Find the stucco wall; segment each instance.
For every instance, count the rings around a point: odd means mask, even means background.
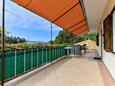
[[[115,80],[115,54],[114,54],[110,52],[106,52],[103,48],[103,61],[106,66],[110,72],[114,80]],[[106,6],[102,17],[100,29],[102,28],[103,31],[103,22],[105,18],[109,15],[115,5],[115,0],[108,0],[107,5]],[[98,48],[97,46],[97,51],[100,52],[101,50],[100,46],[101,47],[100,45]],[[101,44],[101,40],[100,38],[100,42]],[[100,30],[99,29],[99,31],[100,31]],[[100,54],[100,53],[99,52],[99,54]]]

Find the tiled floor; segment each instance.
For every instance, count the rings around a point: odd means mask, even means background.
[[[99,62],[99,66],[101,73],[104,83],[104,86],[115,86],[115,82],[109,72],[106,67],[103,63],[99,61],[98,64]]]
[[[93,59],[94,55],[95,57],[96,55],[94,51],[91,51],[79,58],[76,56],[71,58],[67,58],[60,61],[52,65],[37,73],[25,80],[20,83],[19,83],[15,86],[103,86],[105,85],[102,75],[102,71],[101,71],[99,66],[99,62]]]

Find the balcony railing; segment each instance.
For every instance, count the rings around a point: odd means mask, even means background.
[[[26,49],[11,51],[9,51],[5,52],[5,64],[4,62],[5,67],[4,70],[5,68],[4,73],[5,81],[12,79],[19,76],[32,70],[40,67],[46,64],[56,60],[60,58],[65,55],[64,47],[60,46],[62,47],[57,46],[59,47],[51,47],[53,48],[49,47],[42,48]],[[0,67],[0,73],[1,75],[1,65]],[[1,64],[1,58],[0,59],[0,66]],[[0,52],[0,57],[1,57],[1,53]],[[1,76],[0,75],[0,80],[1,80]]]

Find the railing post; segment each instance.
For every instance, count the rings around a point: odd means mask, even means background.
[[[25,70],[26,66],[26,50],[24,48],[24,73],[26,69]]]
[[[56,46],[56,56],[58,59],[58,51]]]
[[[48,60],[47,59],[47,47],[46,50],[46,64]]]
[[[61,46],[60,48],[60,58],[61,56]]]
[[[55,49],[55,59],[57,59],[56,52],[56,46]]]
[[[43,47],[42,49],[42,65],[43,63]]]
[[[31,69],[33,69],[33,49],[31,49]]]
[[[60,58],[61,56],[61,45],[60,47]]]
[[[60,48],[60,54],[62,58],[62,45]]]
[[[58,49],[59,49],[59,59],[61,57],[60,54],[60,45]]]
[[[51,47],[51,64],[52,62],[52,45]]]
[[[16,78],[16,73],[17,69],[16,71],[17,65],[17,50],[15,50],[15,76]]]
[[[57,49],[57,58],[59,58],[59,50],[58,45],[56,49]]]
[[[37,49],[37,68],[38,66],[38,47]]]
[[[60,47],[58,45],[58,56],[60,59],[60,50],[59,52]]]

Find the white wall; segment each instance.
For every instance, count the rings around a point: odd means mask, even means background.
[[[110,52],[106,52],[103,48],[102,54],[103,52],[103,58],[102,56],[103,60],[104,64],[105,64],[109,71],[114,80],[115,80],[115,54],[114,54]],[[97,46],[97,49],[96,47],[98,54],[99,52],[100,57],[101,55],[101,38],[99,38],[99,46]]]
[[[115,54],[114,54],[111,52],[106,52],[103,48],[103,61],[104,63],[108,69],[114,80],[115,80]],[[115,5],[115,0],[108,0],[108,2],[106,6],[105,10],[102,17],[100,28],[101,29],[103,30],[103,22],[105,18],[106,18],[109,13],[110,15],[110,13]],[[101,53],[101,45],[98,47],[97,48],[98,53],[99,51],[99,55],[101,55],[100,51]],[[100,38],[100,42],[101,44],[101,39]],[[100,29],[99,32],[101,31]],[[103,39],[102,38],[102,40],[103,40]],[[104,47],[104,44],[103,45]]]
[[[99,55],[100,57],[101,55],[101,47],[97,46],[96,49]]]
[[[96,47],[98,48],[96,48],[99,55],[100,57],[101,55],[101,30],[99,33],[99,46]]]
[[[103,52],[103,61],[110,72],[114,80],[115,80],[115,54],[108,52],[107,53],[104,49]]]

